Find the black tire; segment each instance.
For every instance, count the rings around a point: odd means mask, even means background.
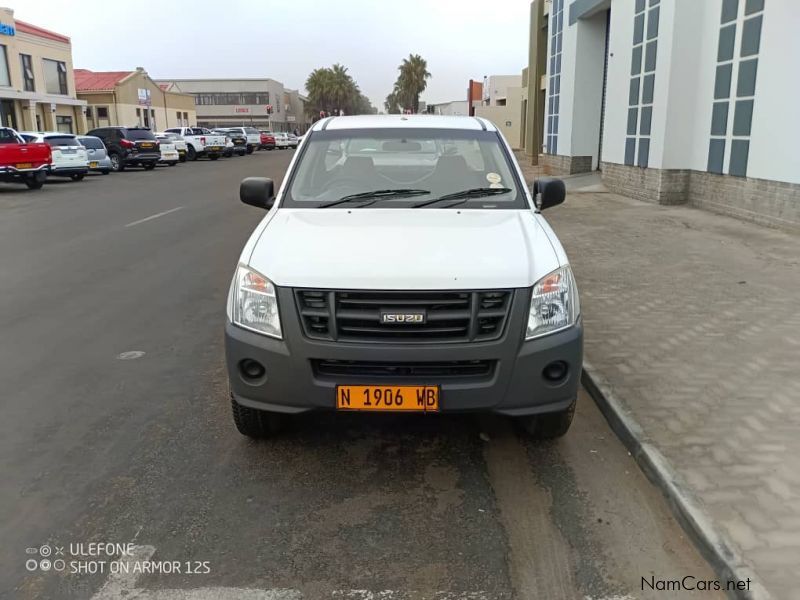
[[[254,150],[255,149],[251,146],[248,146],[246,150],[247,155],[248,154],[252,154]]]
[[[109,171],[111,170],[105,169],[101,171],[102,176],[103,175],[107,175],[111,172]]]
[[[196,161],[197,159],[197,154],[193,146],[189,145],[187,148],[187,159],[191,161]]]
[[[173,161],[168,163],[168,165],[171,167],[173,167],[177,165],[177,161]]]
[[[574,415],[577,400],[573,400],[571,404],[565,409],[561,411],[534,416],[522,417],[517,418],[517,422],[528,435],[537,440],[550,440],[559,438],[565,435],[570,428]]]
[[[25,184],[28,188],[33,190],[40,189],[43,187],[45,180],[34,176],[25,179]]]
[[[83,174],[74,174],[69,177],[74,181],[81,181],[84,179],[85,175]]]
[[[219,159],[220,157],[219,155],[215,154],[213,155],[209,155],[208,157],[209,159],[214,161]]]
[[[141,164],[145,170],[150,171],[155,169],[157,163],[155,162],[150,162],[146,163]]]
[[[179,162],[184,163],[185,163],[187,159],[185,154],[181,156],[180,155]]]
[[[281,414],[262,411],[242,406],[231,396],[231,404],[233,419],[237,430],[243,435],[253,439],[261,439],[272,437],[280,432],[286,426],[286,416]]]
[[[120,172],[124,171],[125,167],[124,163],[122,159],[119,155],[115,153],[111,153],[109,156],[111,162],[111,166],[112,170],[116,172]]]

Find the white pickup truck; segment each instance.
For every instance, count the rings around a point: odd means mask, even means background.
[[[187,159],[192,161],[200,157],[205,156],[212,160],[216,160],[223,154],[226,144],[225,136],[213,133],[209,130],[205,128],[195,127],[178,127],[166,129],[165,132],[180,134],[185,140],[187,147]]]

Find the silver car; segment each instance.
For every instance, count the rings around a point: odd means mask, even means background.
[[[90,172],[99,172],[106,176],[112,169],[111,161],[108,155],[106,147],[100,138],[93,136],[78,136],[78,140],[83,147],[86,148]]]

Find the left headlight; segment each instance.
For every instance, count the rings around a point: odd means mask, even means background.
[[[527,340],[543,336],[571,326],[575,324],[580,314],[580,309],[577,289],[570,266],[566,265],[553,271],[541,279],[534,285],[531,301],[526,336]]]
[[[281,339],[282,335],[275,286],[267,278],[255,271],[243,265],[239,265],[231,285],[228,302],[228,317],[234,324],[261,334]]]

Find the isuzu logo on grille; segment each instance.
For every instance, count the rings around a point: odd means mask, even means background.
[[[398,324],[424,324],[426,321],[426,314],[424,310],[403,311],[387,310],[380,310],[380,320],[381,324]]]

